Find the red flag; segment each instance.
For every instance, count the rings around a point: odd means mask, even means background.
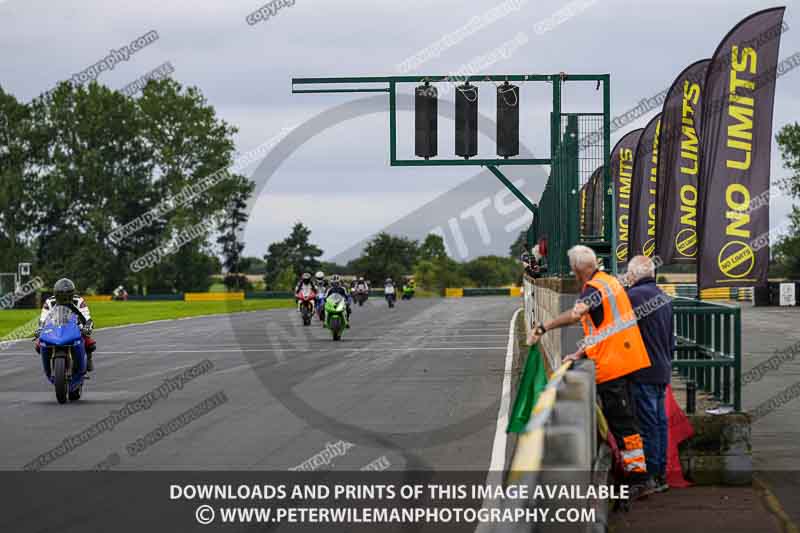
[[[688,419],[674,398],[671,385],[668,385],[666,389],[665,402],[665,411],[668,423],[667,465],[666,472],[666,480],[669,486],[673,488],[685,488],[691,486],[691,483],[686,480],[683,475],[678,450],[679,444],[693,435],[694,431],[692,426]]]

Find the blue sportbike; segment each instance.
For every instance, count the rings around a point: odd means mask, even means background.
[[[39,333],[40,353],[44,371],[47,378],[54,385],[57,401],[62,404],[68,400],[75,401],[80,399],[87,370],[87,355],[82,334],[82,326],[86,325],[86,320],[74,305],[57,305],[49,312],[42,325]]]

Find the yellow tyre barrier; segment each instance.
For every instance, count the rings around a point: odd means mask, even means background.
[[[85,301],[90,303],[93,302],[105,302],[113,300],[111,295],[87,295],[83,297]]]
[[[658,287],[666,294],[670,296],[677,296],[677,292],[675,284],[658,284]]]
[[[464,292],[463,288],[446,288],[445,291],[445,297],[450,298],[461,298],[464,296]]]
[[[245,294],[244,292],[221,292],[217,293],[185,293],[184,298],[185,302],[203,302],[226,301],[237,301],[244,300]]]
[[[706,300],[732,300],[731,292],[731,288],[724,287],[720,288],[705,289],[701,291],[701,299]]]

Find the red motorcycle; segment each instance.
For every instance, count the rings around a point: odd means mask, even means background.
[[[296,297],[304,326],[309,326],[311,323],[315,307],[316,291],[310,287],[304,286],[296,293]]]

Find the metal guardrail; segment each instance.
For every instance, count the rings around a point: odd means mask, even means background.
[[[714,399],[726,404],[732,404],[736,411],[741,411],[741,311],[738,305],[723,304],[677,297],[672,300],[675,325],[676,345],[673,361],[673,367],[678,369],[683,376],[696,382],[697,387],[713,395]]]

